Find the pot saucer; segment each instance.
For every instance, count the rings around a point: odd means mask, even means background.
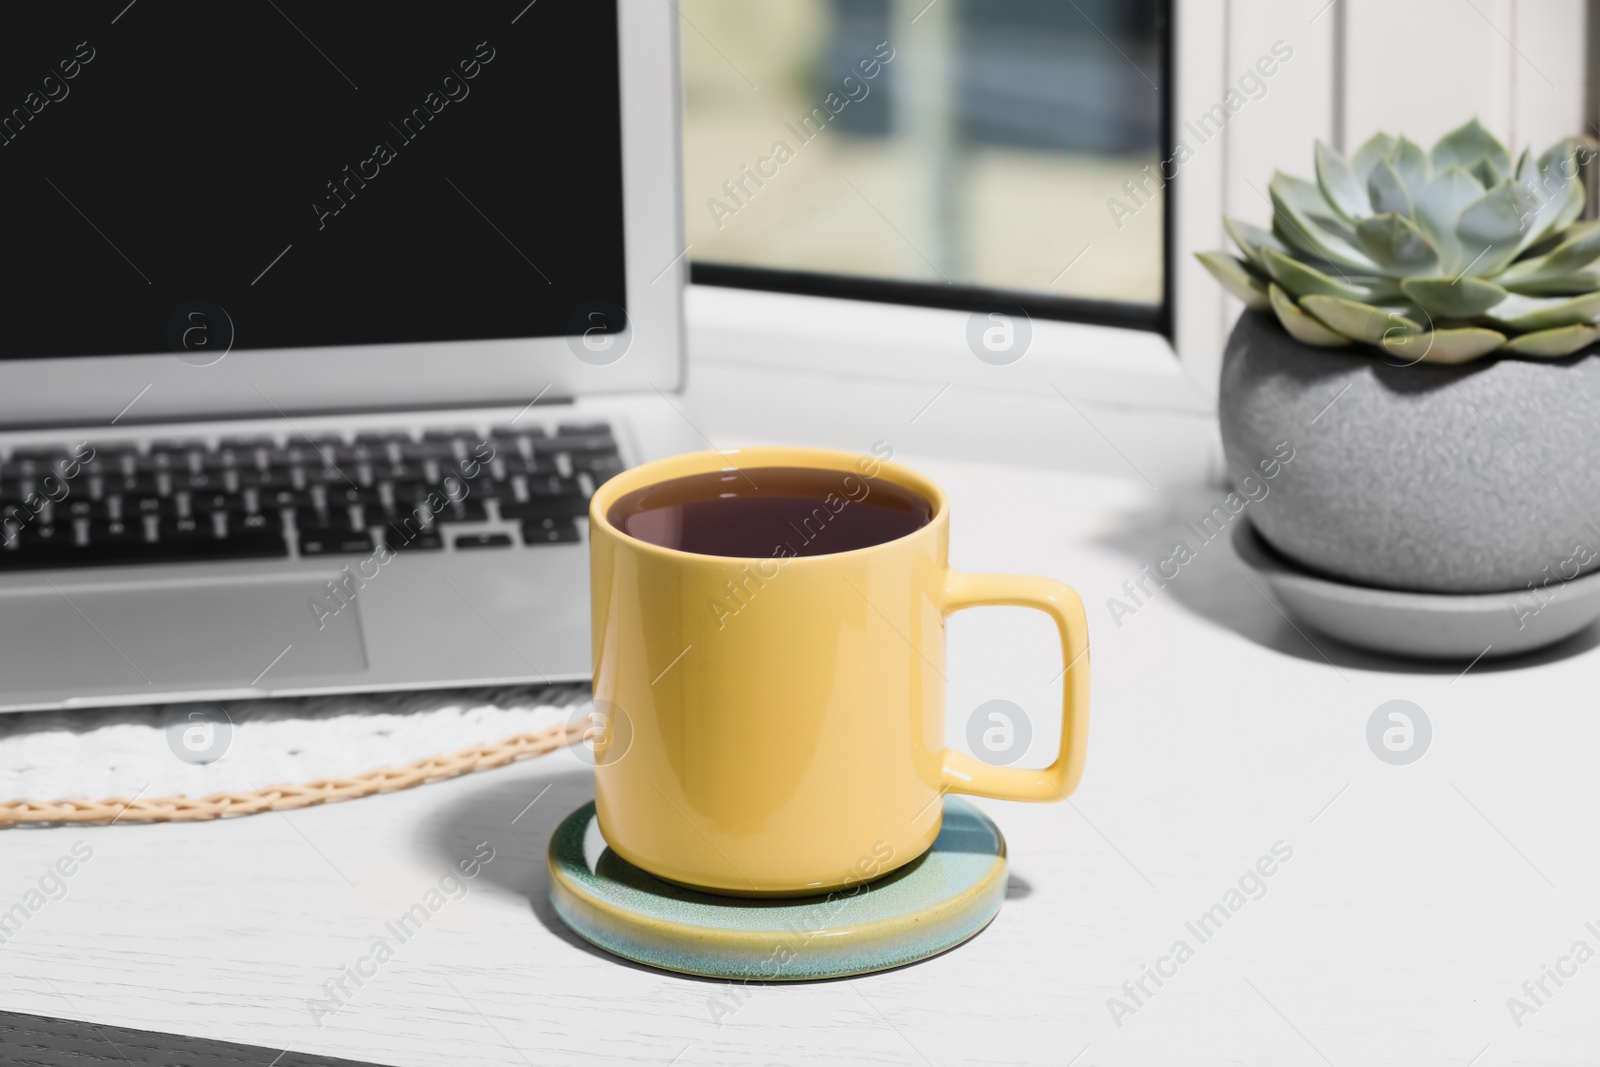
[[[1247,519],[1235,523],[1232,542],[1239,557],[1268,581],[1288,614],[1311,628],[1353,646],[1386,655],[1441,660],[1490,659],[1530,652],[1570,637],[1600,618],[1600,570],[1541,590],[1538,595],[1526,589],[1492,593],[1456,595],[1389,590],[1344,583],[1301,567],[1266,544]]]
[[[613,954],[658,968],[702,976],[763,982],[810,980],[862,974],[908,964],[951,949],[979,933],[999,911],[1008,883],[1005,842],[997,826],[973,805],[954,797],[945,797],[942,829],[927,854],[878,880],[832,894],[793,898],[737,898],[703,893],[664,882],[621,859],[604,844],[592,801],[566,817],[553,835],[548,854],[550,900],[561,919],[582,938]]]

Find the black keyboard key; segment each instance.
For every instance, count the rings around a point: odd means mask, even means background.
[[[566,422],[558,424],[558,434],[565,435],[611,434],[611,428],[606,422],[597,422],[579,423]]]
[[[258,468],[241,468],[237,474],[239,488],[255,488],[265,490],[291,489],[295,488],[293,476],[287,468],[262,469]]]
[[[281,536],[284,522],[278,512],[252,513],[235,510],[230,510],[225,513],[225,528],[229,536],[268,533]]]
[[[258,489],[257,497],[260,510],[273,510],[285,508],[308,508],[312,506],[313,498],[309,490],[297,490],[285,488],[277,489]]]
[[[508,520],[526,522],[547,519],[572,519],[588,516],[589,499],[579,495],[548,497],[535,497],[526,502],[502,500],[499,507],[501,517]]]
[[[349,487],[360,485],[359,476],[360,472],[359,465],[353,464],[319,467],[306,467],[305,474],[307,484]]]
[[[503,451],[491,451],[486,449],[481,453],[469,452],[465,458],[459,459],[452,458],[438,461],[441,474],[453,475],[470,480],[491,474],[494,467],[494,461],[507,453]],[[517,460],[522,461],[521,453],[510,453]]]
[[[103,501],[97,501],[81,497],[71,497],[55,505],[55,512],[57,516],[67,519],[82,518],[100,520],[107,519],[109,515],[108,505]]]
[[[328,485],[325,490],[328,508],[355,506],[379,506],[381,502],[380,491],[375,487],[368,488],[359,486],[341,485]]]
[[[513,439],[521,437],[542,438],[546,436],[544,429],[538,425],[520,425],[492,427],[490,437],[494,439]]]
[[[151,494],[123,495],[121,499],[121,514],[126,518],[143,515],[172,516],[177,515],[177,503],[175,499]]]
[[[574,470],[588,472],[593,483],[597,487],[623,471],[625,466],[619,457],[612,456],[598,456],[594,457],[573,457]]]
[[[192,467],[191,456],[199,453],[167,451],[154,451],[138,458],[135,465],[137,471],[153,473],[170,472],[188,472]]]
[[[447,463],[456,461],[456,450],[450,441],[426,440],[421,442],[403,442],[399,449],[402,461],[417,463],[430,459],[440,460]],[[387,476],[375,470],[378,477],[382,478]]]
[[[238,436],[226,436],[219,439],[218,450],[228,450],[249,452],[258,449],[272,449],[277,447],[277,442],[273,437],[264,435],[242,435]]]
[[[442,550],[445,546],[442,538],[437,532],[422,532],[414,534],[409,540],[405,540],[403,535],[395,533],[392,529],[385,527],[386,544],[392,551],[401,552]]]
[[[333,506],[325,510],[302,508],[295,511],[296,528],[303,533],[315,531],[320,535],[341,534],[360,531],[351,522],[350,508],[344,506]]]
[[[157,540],[164,542],[183,542],[201,538],[214,539],[213,524],[209,516],[197,516],[191,515],[186,517],[162,517],[157,524]]]
[[[205,453],[202,458],[200,469],[215,473],[243,468],[252,469],[259,467],[258,453],[254,451],[223,449],[213,452]]]
[[[171,474],[171,486],[173,491],[203,492],[222,487],[224,483],[223,476],[215,472],[196,472],[184,471]]]
[[[200,546],[200,556],[209,559],[234,559],[286,557],[288,553],[287,541],[278,530],[243,530],[238,532],[231,532],[225,538],[212,538]]]
[[[381,525],[386,543],[393,547],[408,543],[421,536],[437,536],[437,528],[431,521],[424,523],[421,515],[413,513],[385,513],[376,525]]]
[[[496,547],[509,547],[512,543],[510,535],[499,533],[471,533],[457,535],[453,541],[454,546],[459,549],[485,548]]]
[[[421,482],[396,482],[391,485],[392,498],[395,503],[395,507],[400,510],[409,510],[416,504],[426,499],[432,489],[431,485]]]
[[[175,528],[171,537],[153,542],[146,541],[141,523],[91,523],[86,545],[74,545],[68,535],[58,543],[24,544],[16,548],[0,548],[0,571],[11,570],[235,559],[284,557],[288,546],[280,534],[269,531],[242,532],[223,538],[214,537],[203,527],[180,535]]]
[[[265,453],[267,466],[275,467],[314,466],[325,466],[338,446],[328,445],[319,449],[302,440],[291,440],[285,447],[269,449]]]
[[[363,431],[356,434],[355,439],[357,443],[382,445],[392,441],[411,441],[410,435],[402,431]]]
[[[390,462],[386,460],[380,460],[372,463],[371,469],[373,478],[379,481],[397,481],[406,482],[420,480],[424,473],[419,463],[399,462]]]
[[[158,495],[159,483],[155,476],[148,474],[136,474],[134,475],[110,475],[103,478],[102,487],[104,495],[134,496],[139,495]]]
[[[338,554],[370,553],[374,551],[373,539],[366,533],[347,530],[341,533],[329,530],[303,531],[299,539],[299,549],[302,556]]]
[[[390,548],[417,547],[425,549],[442,547],[442,543],[435,544],[439,539],[439,530],[430,517],[428,523],[423,521],[424,513],[415,511],[370,512],[368,516],[376,520],[374,524],[381,526],[385,542]],[[420,540],[426,542],[419,545],[413,544]]]
[[[446,501],[444,508],[434,516],[437,521],[443,523],[470,522],[486,521],[488,517],[484,502],[470,497],[456,502]]]
[[[68,469],[57,473],[69,474],[73,462],[77,465],[78,473],[70,477],[105,476],[121,476],[127,474],[133,464],[129,461],[135,459],[129,454],[118,454],[102,452],[96,454],[93,458],[86,461],[67,461],[65,465]]]
[[[388,446],[361,443],[326,450],[326,457],[321,465],[339,467],[353,473],[354,469],[364,464],[389,462]]]
[[[574,455],[588,453],[617,453],[617,443],[608,432],[595,434],[564,434],[534,443],[535,451],[542,454],[566,452]]]
[[[549,475],[541,478],[528,477],[527,486],[530,497],[546,498],[547,497],[582,496],[582,488],[574,478]]]
[[[537,455],[531,459],[526,459],[519,454],[502,453],[496,460],[503,463],[506,476],[524,475],[533,478],[545,479],[556,474],[557,468],[551,457]]]
[[[457,427],[453,428],[437,428],[425,430],[423,434],[423,440],[432,442],[451,441],[458,439],[470,439],[475,435],[475,431],[468,427]]]
[[[541,520],[523,523],[521,531],[524,543],[531,546],[554,543],[576,543],[581,540],[579,531],[575,524],[569,519],[546,518]]]
[[[241,497],[217,490],[206,492],[192,492],[190,496],[190,508],[192,512],[224,511],[232,509],[244,510],[244,503]]]
[[[55,460],[69,454],[69,449],[64,445],[40,445],[38,446],[19,446],[12,449],[10,455],[11,461],[32,461],[47,466]]]
[[[25,549],[32,547],[64,544],[69,546],[75,543],[71,524],[51,524],[35,521],[22,527],[19,536],[20,545]]]
[[[84,551],[67,542],[47,546],[37,545],[29,547],[9,546],[0,547],[0,571],[29,569],[58,568],[84,562]]]
[[[116,545],[121,546],[146,543],[143,521],[124,522],[120,521],[91,521],[89,525],[88,540],[90,548]]]

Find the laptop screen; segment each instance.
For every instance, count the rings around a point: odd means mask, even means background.
[[[268,348],[561,336],[602,320],[591,308],[619,309],[625,302],[618,46],[615,4],[587,0],[548,0],[450,4],[293,0],[97,0],[85,3],[8,5],[0,17],[0,274],[5,280],[0,359]]]

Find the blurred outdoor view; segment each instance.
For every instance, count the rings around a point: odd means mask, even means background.
[[[1160,303],[1163,291],[1162,196],[1158,176],[1161,91],[1157,0],[679,0],[683,70],[685,206],[690,257],[695,262],[1001,288],[1078,298],[1141,304]],[[1107,202],[1114,196],[1136,210],[1115,220]],[[1130,181],[1145,187],[1140,205],[1123,186]]]

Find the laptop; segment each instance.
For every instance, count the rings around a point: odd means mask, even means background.
[[[434,4],[113,0],[17,8],[0,15],[0,268],[6,313],[0,329],[0,711],[584,679],[591,674],[586,513],[594,487],[631,463],[708,445],[684,411],[681,295],[686,273],[680,208],[675,18],[671,4],[558,0]]]

